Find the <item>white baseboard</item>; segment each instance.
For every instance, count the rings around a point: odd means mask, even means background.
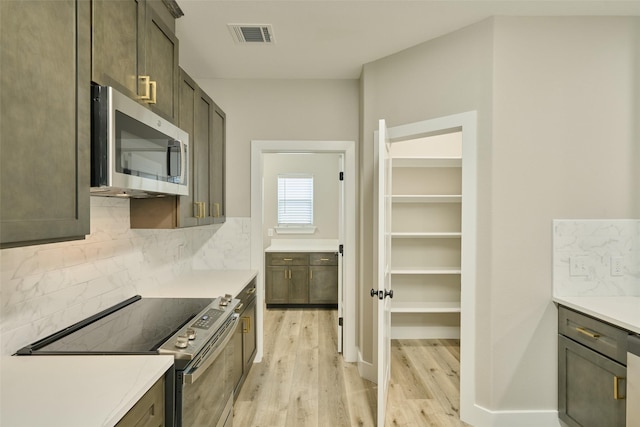
[[[372,382],[377,383],[377,371],[372,363],[367,362],[363,360],[362,355],[358,348],[358,362],[357,360],[358,371],[361,377]]]
[[[462,414],[463,421],[475,427],[562,427],[556,410],[492,411],[475,404],[473,414]]]

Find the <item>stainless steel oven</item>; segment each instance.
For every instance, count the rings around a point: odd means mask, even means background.
[[[239,322],[239,315],[234,311],[240,302],[228,296],[210,299],[143,298],[136,296],[125,301],[19,350],[16,354],[38,356],[52,355],[129,354],[173,354],[175,362],[167,380],[165,405],[168,409],[165,415],[167,426],[186,427],[230,427],[233,421],[232,412],[234,384],[232,364],[236,356],[231,341]]]

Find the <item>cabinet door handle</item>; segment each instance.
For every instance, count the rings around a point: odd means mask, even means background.
[[[221,209],[220,208],[220,203],[214,203],[213,205],[213,209],[212,209],[214,213],[213,216],[217,218],[221,216],[220,213]]]
[[[251,318],[249,317],[244,317],[242,318],[243,322],[243,328],[242,332],[245,333],[245,334],[250,332],[251,328]]]
[[[291,279],[292,275],[291,274],[291,270],[289,270],[289,279]]]
[[[150,87],[151,85],[150,76],[139,76],[139,89],[138,89],[140,92],[140,86],[141,86],[143,90],[143,94],[139,95],[139,99],[148,102],[151,98],[150,91],[151,91]]]
[[[325,262],[328,261],[330,260],[327,258],[322,258],[319,260]]]
[[[615,401],[616,400],[624,400],[626,396],[620,396],[619,389],[619,382],[620,380],[624,380],[627,378],[615,376],[613,378],[613,384],[614,388],[613,392]]]
[[[313,270],[310,270],[310,280],[314,279],[313,278]]]
[[[239,313],[242,309],[244,305],[243,303],[240,303],[236,306],[235,311],[237,313]]]
[[[600,337],[600,334],[593,332],[581,327],[575,327],[576,331],[584,335],[588,336],[592,338],[597,339]]]
[[[250,289],[246,292],[247,295],[251,295],[255,293],[256,293],[256,289],[255,287]]]
[[[157,94],[156,87],[157,89],[157,82],[155,81],[149,81],[150,92],[150,99],[146,102],[149,104],[156,104]]]
[[[288,261],[292,261],[294,259],[290,258],[283,258],[283,261],[286,261],[284,262]]]

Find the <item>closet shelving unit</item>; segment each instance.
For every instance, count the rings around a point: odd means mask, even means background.
[[[461,271],[460,262],[462,237],[461,228],[461,208],[462,204],[461,183],[462,159],[458,157],[443,157],[424,155],[417,157],[395,156],[392,151],[392,267],[391,271],[394,296],[392,303],[392,338],[460,338],[460,283]]]

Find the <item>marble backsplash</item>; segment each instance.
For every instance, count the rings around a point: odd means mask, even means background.
[[[553,288],[554,296],[640,296],[640,220],[553,220]]]
[[[138,293],[139,289],[168,280],[192,269],[250,269],[250,218],[228,218],[224,224],[176,230],[131,230],[129,226],[129,201],[125,199],[91,197],[91,232],[85,240],[0,250],[0,355],[11,354],[21,347],[70,325]]]

